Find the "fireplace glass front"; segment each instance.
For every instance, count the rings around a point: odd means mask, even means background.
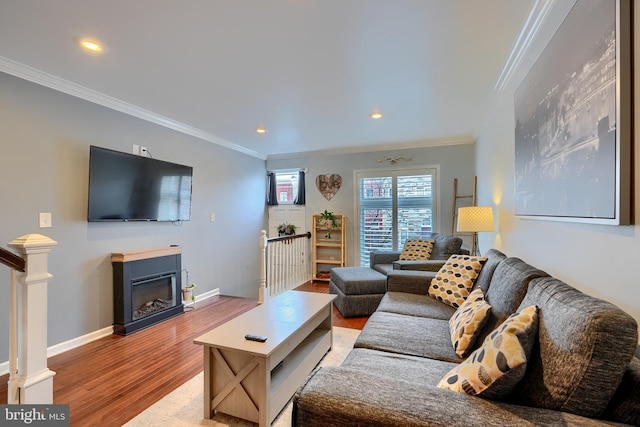
[[[151,315],[155,313],[177,305],[177,296],[175,291],[175,287],[176,278],[174,274],[142,279],[132,282],[132,320],[137,320]]]

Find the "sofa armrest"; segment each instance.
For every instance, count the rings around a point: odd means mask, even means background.
[[[391,264],[395,261],[398,260],[401,253],[401,251],[370,251],[370,268],[374,268],[376,264]]]
[[[446,262],[446,260],[398,260],[393,262],[393,269],[398,270],[405,270],[428,271],[437,272]]]
[[[412,293],[422,295],[426,295],[432,279],[435,277],[435,272],[408,270],[391,270],[387,277],[387,292],[399,292]]]

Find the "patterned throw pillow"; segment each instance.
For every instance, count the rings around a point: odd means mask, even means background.
[[[482,346],[476,350],[464,361],[447,373],[439,383],[437,387],[493,399],[501,399],[508,395],[523,377],[527,366],[527,361],[536,338],[538,327],[537,306],[530,306],[517,313],[512,315],[508,318],[494,331],[486,338]]]
[[[472,291],[462,305],[460,306],[449,320],[449,324],[452,344],[457,355],[462,358],[467,357],[472,350],[477,338],[488,319],[491,307],[484,299],[483,293],[481,289],[477,289]]]
[[[463,255],[452,255],[437,273],[435,278],[431,282],[428,292],[430,296],[440,301],[457,308],[462,304],[469,294],[475,280],[487,259],[486,257],[482,257]]]
[[[432,240],[424,240],[419,238],[415,238],[406,241],[403,249],[400,255],[399,260],[429,260],[432,252],[434,241]]]

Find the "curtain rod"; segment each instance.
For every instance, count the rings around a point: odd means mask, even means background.
[[[307,173],[309,169],[305,168],[300,168],[298,169],[283,169],[267,170],[266,172],[267,174],[275,172],[281,173],[285,173],[292,172],[290,173],[301,171]]]

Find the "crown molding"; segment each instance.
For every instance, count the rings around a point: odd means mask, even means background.
[[[218,137],[210,133],[145,109],[94,90],[88,88],[4,57],[0,56],[0,71],[49,88],[90,102],[164,127],[206,141],[255,157],[265,160],[263,155]]]
[[[504,65],[497,81],[494,87],[495,90],[500,92],[505,88],[529,47],[532,41],[536,36],[551,7],[555,0],[536,0],[529,12],[528,16]]]
[[[394,151],[408,149],[438,147],[460,145],[473,144],[477,141],[471,137],[463,136],[465,137],[448,138],[420,141],[401,143],[392,143],[379,145],[359,146],[303,152],[271,155],[267,155],[267,161],[272,160],[294,159],[301,158],[318,156],[341,155],[367,152]]]
[[[164,127],[206,141],[264,160],[288,159],[324,155],[334,155],[407,149],[449,146],[475,143],[474,139],[469,137],[449,138],[414,142],[398,143],[352,147],[280,154],[266,156],[257,152],[227,141],[212,134],[129,103],[23,64],[5,57],[0,56],[0,71],[31,82],[75,97]]]

